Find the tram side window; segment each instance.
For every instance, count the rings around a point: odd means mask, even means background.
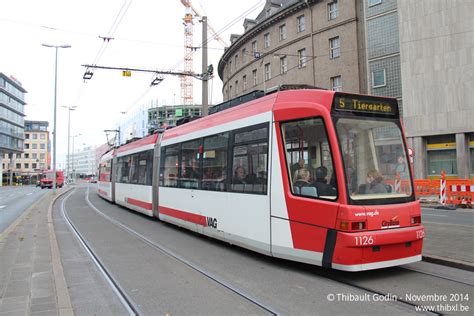
[[[162,148],[161,157],[162,160],[160,174],[160,186],[171,187],[177,187],[178,182],[177,181],[178,177],[179,161],[179,157],[180,145],[171,145]]]
[[[129,183],[136,184],[138,184],[139,173],[138,171],[139,167],[139,163],[138,154],[135,154],[131,155],[127,155],[130,168],[129,175]]]
[[[127,156],[123,156],[118,158],[117,169],[117,182],[122,183],[129,183],[129,174],[130,168],[129,161]]]
[[[312,118],[282,124],[282,130],[286,152],[286,157],[291,189],[293,194],[301,196],[334,200],[337,198],[337,186],[332,157],[331,150],[328,140],[326,130],[322,119],[318,118]]]
[[[199,139],[182,143],[181,150],[181,161],[180,166],[181,166],[179,179],[178,186],[182,188],[191,188],[196,189],[199,187],[200,171],[200,154],[199,152],[201,144],[201,140]]]
[[[243,131],[237,131],[234,135],[233,157],[232,170],[233,175],[232,180],[232,191],[237,192],[267,194],[268,153],[268,137],[269,133],[268,124],[244,129]]]
[[[204,139],[203,156],[203,169],[202,188],[203,190],[226,191],[227,162],[228,156],[227,154],[228,148],[229,133],[221,133]]]

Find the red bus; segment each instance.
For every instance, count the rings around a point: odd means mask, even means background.
[[[342,93],[326,90],[308,89],[276,92],[227,109],[235,100],[217,107],[225,110],[125,145],[104,156],[101,162],[98,188],[101,196],[137,211],[209,236],[268,255],[348,271],[359,271],[405,264],[421,260],[424,233],[419,202],[415,198],[405,139],[396,99]],[[402,175],[398,170],[407,170]]]

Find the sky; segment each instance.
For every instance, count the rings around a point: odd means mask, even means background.
[[[68,107],[77,106],[76,110],[71,112],[71,135],[81,135],[75,138],[75,151],[90,145],[100,145],[107,141],[104,130],[117,128],[118,122],[143,104],[180,104],[180,84],[179,77],[168,76],[157,86],[150,88],[153,74],[133,72],[131,77],[123,77],[119,70],[95,70],[92,79],[85,82],[83,76],[86,69],[81,65],[92,64],[104,66],[182,71],[184,66],[184,29],[183,20],[185,9],[180,0],[41,0],[0,0],[0,27],[2,38],[0,49],[0,72],[16,78],[28,92],[25,97],[25,119],[50,121],[49,131],[53,131],[55,49],[42,46],[42,44],[60,45],[71,44],[71,48],[58,49],[57,116],[57,159],[59,166],[65,162],[67,151]],[[203,15],[207,15],[209,23],[220,35],[223,40],[229,44],[230,34],[243,34],[243,19],[256,17],[263,7],[265,0],[220,1],[216,0],[191,0],[192,5]],[[210,83],[210,100],[214,105],[222,100],[222,83],[217,74],[218,61],[224,50],[222,44],[214,40],[209,43],[209,64],[213,64],[215,77]],[[194,47],[201,44],[202,26],[196,18],[194,28]],[[201,82],[194,79],[194,103],[201,103]],[[194,56],[194,72],[201,73],[201,50],[197,50]],[[108,43],[99,37],[113,37]]]

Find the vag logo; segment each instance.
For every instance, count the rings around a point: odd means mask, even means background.
[[[207,218],[207,226],[210,227],[217,228],[217,220],[216,218],[208,217]]]

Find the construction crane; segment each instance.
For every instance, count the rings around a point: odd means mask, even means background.
[[[193,54],[196,49],[193,45],[193,27],[194,25],[193,20],[194,16],[201,18],[203,17],[196,8],[192,6],[190,0],[180,0],[185,8],[185,15],[183,19],[184,29],[184,73],[193,73]],[[181,76],[181,100],[183,105],[193,105],[193,78],[190,76]],[[221,43],[224,47],[229,46],[208,23],[208,29],[211,34],[211,39],[215,39]]]

